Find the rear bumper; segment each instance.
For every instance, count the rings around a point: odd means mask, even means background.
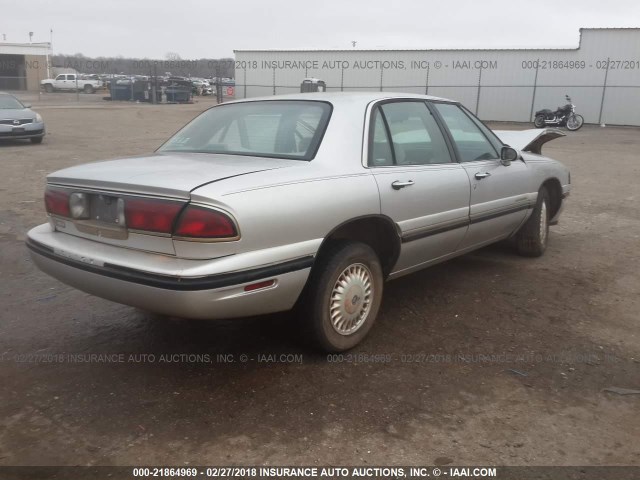
[[[93,258],[84,253],[63,251],[55,245],[69,235],[51,231],[46,224],[31,230],[28,235],[27,245],[34,262],[42,271],[67,284],[85,292],[120,303],[166,315],[198,319],[217,319],[243,317],[287,310],[292,308],[306,283],[313,260],[313,256],[306,256],[268,265],[237,271],[190,277],[178,275],[183,270],[178,268],[174,275],[154,273],[105,262],[98,254]],[[257,282],[272,279],[274,284],[266,288],[245,292],[244,287]],[[120,248],[71,237],[71,243],[83,242],[98,245],[101,251]],[[140,252],[140,255],[150,255],[165,263],[174,261],[180,266],[179,260],[161,255]],[[198,263],[211,263],[219,260],[200,260]]]

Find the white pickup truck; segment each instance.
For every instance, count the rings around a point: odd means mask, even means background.
[[[74,91],[78,90],[83,91],[86,93],[93,93],[98,89],[103,88],[103,83],[99,80],[82,78],[82,76],[78,76],[75,74],[58,74],[55,79],[46,79],[41,81],[41,85],[46,92],[50,93],[59,90],[67,90]]]

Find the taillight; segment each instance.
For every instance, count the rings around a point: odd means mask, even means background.
[[[231,218],[219,211],[192,205],[189,205],[182,213],[179,218],[174,232],[174,236],[192,238],[234,238],[239,236],[235,225]]]
[[[177,201],[128,196],[118,199],[118,216],[122,215],[122,209],[124,209],[124,223],[127,229],[171,235],[178,237],[200,239],[236,239],[239,235],[234,221],[226,214],[220,211],[195,205],[185,206],[184,202]],[[54,215],[77,219],[89,219],[90,201],[88,194],[46,186],[45,195],[45,204],[47,212]]]
[[[70,193],[65,190],[47,186],[45,192],[45,196],[44,196],[46,211],[51,214],[67,217],[71,216],[70,215],[69,199]]]
[[[125,219],[127,228],[137,230],[147,231],[159,233],[171,234],[174,222],[183,205],[181,202],[129,197],[125,199]]]

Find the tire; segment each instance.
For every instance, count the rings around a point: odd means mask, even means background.
[[[336,243],[317,259],[304,293],[297,313],[307,339],[316,347],[326,352],[342,352],[352,348],[362,341],[372,326],[377,316],[381,302],[384,282],[382,270],[378,257],[368,245],[362,243],[345,241]],[[339,282],[347,285],[346,292]]]
[[[43,142],[43,138],[45,137],[34,137],[30,138],[31,143],[36,144],[41,144]]]
[[[545,126],[545,122],[544,117],[543,115],[537,115],[534,120],[534,126],[537,128],[542,128]]]
[[[88,94],[91,94],[95,92],[95,90],[92,85],[87,84],[87,85],[84,86],[83,91]]]
[[[515,238],[517,250],[520,255],[530,257],[539,257],[544,253],[547,247],[549,235],[549,194],[544,186],[539,192],[536,205],[530,217],[517,233]]]
[[[53,93],[54,91],[53,85],[51,84],[45,84],[44,87],[46,92],[49,93]]]
[[[584,118],[580,115],[576,114],[571,116],[567,119],[566,126],[566,128],[571,131],[576,131],[580,129],[583,125],[584,123]]]

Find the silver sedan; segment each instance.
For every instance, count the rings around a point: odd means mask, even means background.
[[[564,134],[554,129],[495,133],[457,102],[428,96],[380,93],[314,93],[246,100],[216,106],[202,113],[151,155],[86,164],[49,174],[45,197],[49,222],[29,231],[27,245],[37,266],[63,282],[100,297],[167,315],[201,319],[230,318],[296,309],[310,340],[326,351],[342,351],[356,346],[371,329],[380,307],[385,280],[391,280],[512,236],[522,256],[541,256],[547,247],[549,225],[556,223],[570,190],[570,172],[560,163],[541,155],[541,144]]]
[[[45,126],[42,117],[31,109],[31,105],[23,103],[11,94],[0,92],[0,140],[9,140],[28,139],[33,143],[41,144],[45,134]]]

